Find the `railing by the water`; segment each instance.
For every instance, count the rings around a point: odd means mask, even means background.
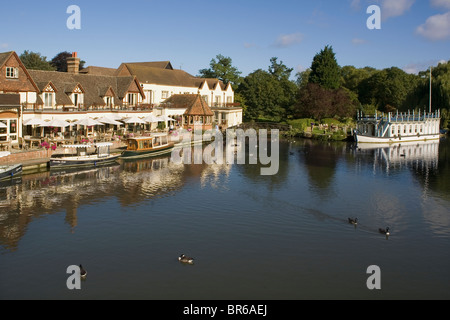
[[[291,130],[291,125],[287,124],[278,123],[266,122],[248,122],[240,124],[235,128],[237,128],[245,130],[249,129],[253,129],[257,130],[262,129],[270,130],[273,129],[277,129],[281,131],[287,131]]]
[[[424,121],[428,119],[440,119],[440,110],[430,113],[422,112],[421,114],[420,109],[418,113],[414,111],[403,112],[399,113],[400,112],[394,113],[396,114],[390,112],[386,114],[384,113],[379,114],[375,112],[375,115],[365,115],[361,112],[357,112],[357,120],[367,122],[380,122],[380,121],[392,123],[393,122],[415,122]]]

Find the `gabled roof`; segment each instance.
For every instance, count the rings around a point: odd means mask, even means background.
[[[37,91],[39,91],[39,89],[34,81],[30,75],[27,69],[23,64],[19,57],[15,51],[12,51],[8,52],[0,53],[0,68],[2,68],[7,61],[8,61],[11,56],[14,56],[23,70],[26,75],[28,79],[32,85],[36,90]]]
[[[204,99],[198,94],[174,94],[163,102],[162,105],[166,107],[179,108],[186,108],[185,115],[193,115],[210,116],[214,115],[210,108]]]
[[[204,78],[196,77],[182,70],[177,69],[173,69],[169,61],[164,61],[160,62],[150,62],[128,63],[122,63],[117,70],[117,75],[133,75],[137,77],[141,83],[145,83],[161,85],[187,87],[202,88],[206,80],[209,89],[214,90],[218,88],[226,91],[226,87],[223,82],[215,78]],[[170,65],[170,67],[164,67],[165,64]]]
[[[72,92],[69,88],[74,88],[78,84],[84,89],[84,101],[85,105],[104,105],[103,95],[110,89],[114,93],[115,103],[119,104],[124,97],[130,87],[134,83],[143,97],[145,96],[143,91],[136,78],[132,76],[124,77],[106,76],[86,74],[75,74],[63,72],[51,71],[29,70],[30,74],[35,81],[39,83],[47,83],[51,82],[57,88],[56,103],[60,105],[70,105],[72,103],[66,92]]]

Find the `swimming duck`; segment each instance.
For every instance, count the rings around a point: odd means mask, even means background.
[[[348,222],[351,224],[357,225],[358,218],[352,219],[353,218],[348,218]]]
[[[79,265],[80,269],[80,274],[81,278],[84,278],[82,279],[86,278],[87,274],[87,271],[83,268],[81,264]]]
[[[194,259],[183,254],[181,254],[178,258],[179,261],[183,263],[193,264],[194,260]]]
[[[390,234],[389,231],[389,227],[388,227],[385,229],[379,228],[379,232],[386,235],[387,236],[391,235]]]

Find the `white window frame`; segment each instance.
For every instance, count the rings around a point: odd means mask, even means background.
[[[44,92],[43,95],[44,107],[53,107],[54,105],[54,93],[52,92]],[[50,102],[50,105],[48,105],[48,102]]]
[[[11,79],[18,79],[19,77],[19,71],[17,67],[6,67],[6,78]]]

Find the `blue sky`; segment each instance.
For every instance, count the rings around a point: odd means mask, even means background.
[[[208,68],[211,59],[220,54],[231,58],[244,77],[257,69],[267,69],[273,56],[297,72],[310,67],[314,55],[327,45],[332,45],[340,66],[351,65],[358,67],[369,66],[380,69],[395,66],[410,72],[424,70],[440,61],[450,61],[450,0],[279,0],[275,1],[233,0],[222,1],[192,0],[138,0],[128,1],[82,0],[34,1],[8,1],[2,8],[3,13],[0,22],[0,52],[15,51],[20,55],[24,50],[39,52],[50,60],[61,51],[77,51],[79,57],[86,61],[87,66],[91,65],[117,68],[123,62],[132,62],[170,60],[174,68],[180,68],[194,75],[202,68]],[[65,24],[70,15],[66,11],[69,5],[78,5],[81,11],[81,30],[69,30]],[[378,5],[381,10],[381,30],[368,30],[366,22],[371,15],[366,12],[369,5]]]

